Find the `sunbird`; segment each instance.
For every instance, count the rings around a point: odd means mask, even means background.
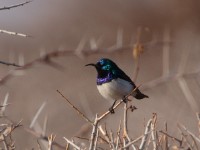
[[[148,98],[148,96],[142,93],[138,88],[132,93],[131,93],[136,87],[136,86],[129,76],[127,76],[112,60],[105,58],[101,58],[96,64],[92,63],[85,65],[87,66],[91,66],[95,67],[97,72],[97,76],[96,80],[97,88],[99,92],[105,99],[112,100],[114,101],[113,105],[109,108],[109,110],[111,113],[115,113],[114,112],[113,108],[117,100],[121,99],[126,103],[127,101],[125,97],[129,94],[139,100],[144,98]]]

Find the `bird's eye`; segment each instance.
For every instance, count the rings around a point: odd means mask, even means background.
[[[105,61],[101,60],[99,61],[100,65],[103,65],[105,63],[103,62]]]

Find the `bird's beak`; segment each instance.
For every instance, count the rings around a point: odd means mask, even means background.
[[[92,66],[96,67],[96,64],[91,63],[89,64],[84,65],[86,66]]]

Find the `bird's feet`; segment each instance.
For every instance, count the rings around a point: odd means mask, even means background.
[[[122,99],[124,103],[127,103],[128,99],[128,98],[125,97],[127,96],[123,96]]]
[[[109,109],[110,113],[113,114],[115,113],[113,107],[114,107],[117,100],[115,100],[111,107]]]
[[[110,106],[109,110],[111,114],[114,114],[115,112],[112,106],[111,108]]]

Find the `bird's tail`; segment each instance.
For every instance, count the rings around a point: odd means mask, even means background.
[[[138,90],[137,89],[136,95],[134,97],[137,99],[150,98],[148,96],[142,93]]]

